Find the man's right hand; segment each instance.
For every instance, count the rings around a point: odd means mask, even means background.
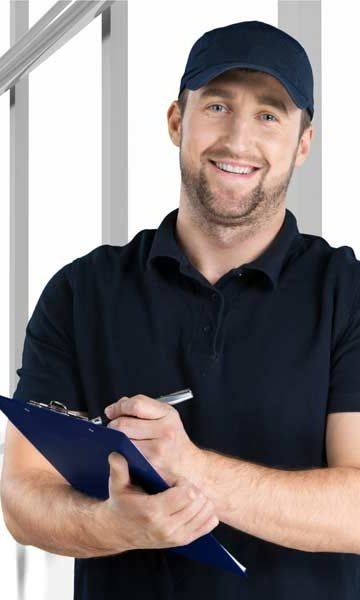
[[[109,497],[103,505],[106,522],[104,529],[111,537],[111,544],[121,552],[133,549],[153,549],[174,547],[185,545],[210,532],[219,524],[213,503],[201,493],[200,489],[183,477],[176,479],[169,473],[164,473],[164,478],[171,487],[163,492],[149,495],[139,487],[131,484],[129,474],[127,461],[120,453],[112,452],[108,458],[110,467],[109,486]]]

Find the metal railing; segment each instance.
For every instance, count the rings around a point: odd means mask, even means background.
[[[15,85],[23,77],[29,73],[69,40],[101,13],[114,4],[114,0],[83,1],[59,0],[33,26],[20,37],[0,59],[0,95]]]

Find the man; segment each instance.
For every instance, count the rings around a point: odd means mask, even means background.
[[[42,401],[57,400],[92,418],[106,410],[110,427],[124,431],[173,487],[151,497],[130,482],[125,459],[117,453],[110,454],[109,500],[100,501],[75,492],[14,428],[8,425],[2,485],[2,502],[6,524],[16,540],[75,558],[75,600],[134,598],[194,600],[201,596],[213,599],[356,600],[359,594],[360,517],[360,368],[360,267],[351,247],[332,248],[321,236],[299,233],[295,216],[285,206],[286,192],[294,167],[302,164],[309,152],[313,131],[313,78],[308,56],[298,42],[277,28],[257,21],[238,23],[207,32],[193,45],[181,83],[179,102],[172,102],[167,114],[170,138],[180,149],[181,188],[179,208],[168,214],[157,230],[142,230],[124,247],[104,245],[64,266],[46,285],[27,327],[20,378],[14,397]],[[165,550],[170,547],[187,543],[210,531],[247,569],[248,579]],[[195,398],[174,407],[160,403],[156,397],[190,386]]]

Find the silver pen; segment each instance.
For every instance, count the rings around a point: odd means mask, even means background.
[[[161,396],[156,399],[162,402],[172,405],[185,401],[194,397],[193,396],[191,389],[187,388],[170,394]],[[104,416],[99,416],[88,420],[91,422],[97,424],[101,424],[105,426],[112,420],[107,417],[104,413]]]

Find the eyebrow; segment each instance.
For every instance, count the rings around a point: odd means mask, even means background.
[[[286,104],[280,99],[267,93],[263,94],[256,95],[256,99],[259,104],[264,104],[273,107],[277,109],[288,116],[288,110]],[[230,91],[222,88],[214,87],[207,87],[201,91],[200,96],[201,99],[215,96],[224,98],[229,99],[236,99],[236,95]]]

